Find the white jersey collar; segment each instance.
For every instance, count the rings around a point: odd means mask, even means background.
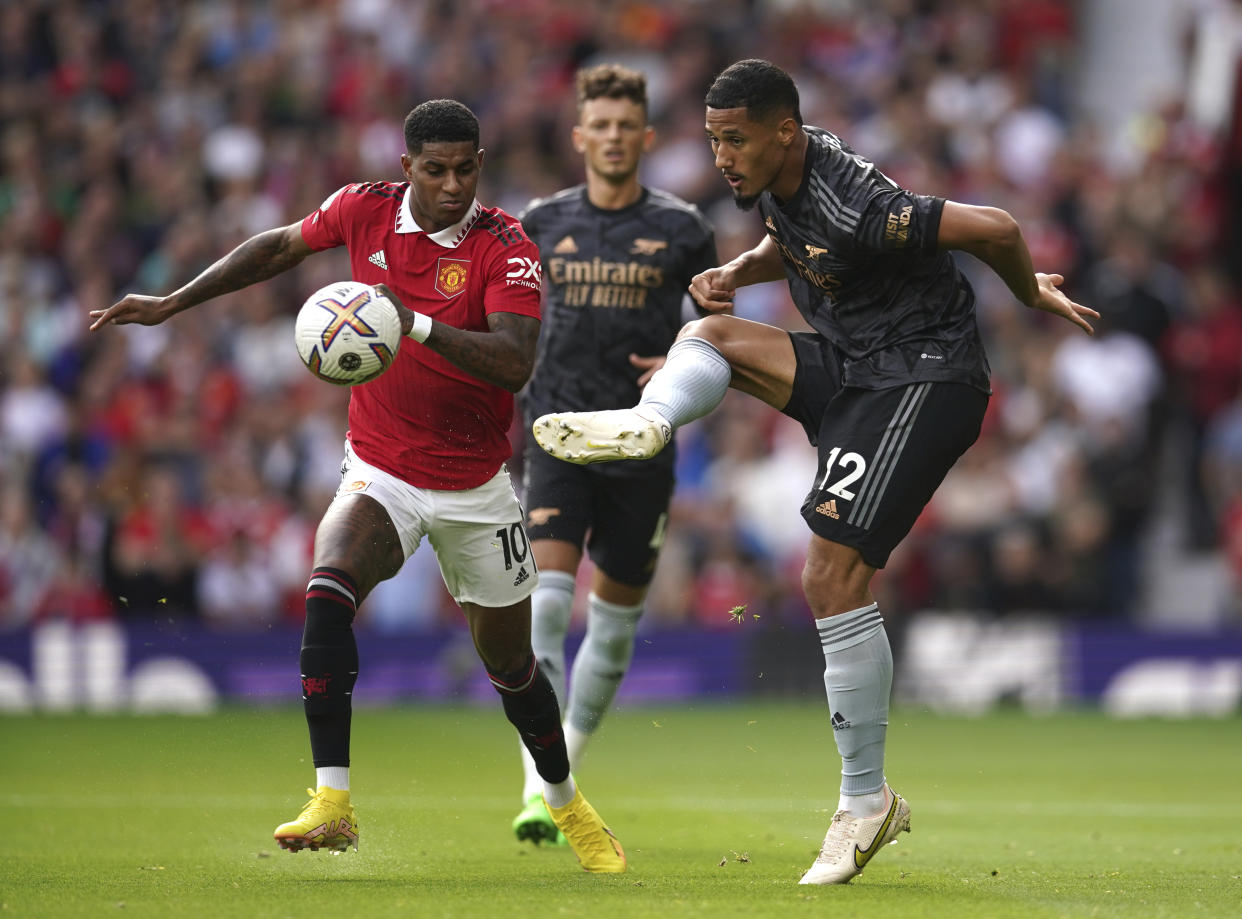
[[[428,239],[445,248],[457,248],[466,237],[482,210],[482,206],[476,198],[472,203],[465,216],[458,222],[437,232],[427,234]],[[416,222],[412,216],[411,199],[412,188],[408,184],[396,220],[395,233],[404,234],[425,232]]]

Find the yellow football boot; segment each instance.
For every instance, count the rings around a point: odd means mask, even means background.
[[[547,807],[556,826],[564,835],[584,870],[596,873],[620,873],[626,870],[626,858],[621,845],[580,791],[576,788],[573,800],[562,808]]]
[[[358,824],[348,790],[339,790],[320,785],[316,791],[306,790],[311,799],[297,818],[276,828],[273,836],[282,848],[293,851],[299,851],[305,848],[315,850],[326,848],[339,852],[345,851],[351,843],[356,852],[358,845]]]

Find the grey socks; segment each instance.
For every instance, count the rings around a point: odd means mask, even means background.
[[[579,732],[589,735],[594,732],[609,709],[632,658],[638,621],[643,611],[643,605],[624,606],[604,601],[591,592],[588,599],[588,629],[574,662],[570,687],[570,701],[566,707],[566,721]]]
[[[878,606],[874,604],[816,621],[826,661],[824,679],[835,740],[842,759],[841,795],[846,796],[868,796],[868,801],[854,803],[874,804],[877,794],[882,807],[884,783],[884,750],[893,667],[891,651]]]
[[[708,414],[721,402],[727,391],[732,375],[731,367],[720,351],[704,339],[689,337],[675,342],[668,352],[666,363],[652,378],[644,388],[639,407],[654,410],[675,428]]]
[[[552,684],[563,710],[567,705],[566,690],[567,683],[564,644],[570,622],[575,589],[575,576],[559,571],[540,571],[539,585],[532,595],[532,648],[541,668]]]

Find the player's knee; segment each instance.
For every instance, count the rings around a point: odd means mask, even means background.
[[[870,581],[875,570],[866,564],[855,550],[821,553],[810,553],[802,570],[802,584],[804,595],[814,617],[821,618],[838,614],[867,605],[870,601]]]
[[[687,338],[701,338],[723,352],[729,341],[729,317],[718,315],[710,315],[689,322],[679,331],[677,338],[678,342]]]
[[[356,605],[360,605],[378,583],[392,575],[383,572],[374,560],[360,559],[343,554],[316,554],[314,563],[316,569],[323,567],[339,570],[348,574],[356,588]]]
[[[591,643],[591,648],[604,666],[619,670],[622,675],[632,660],[634,649],[634,634],[619,632],[605,636],[596,636]]]
[[[490,673],[512,673],[529,669],[534,653],[529,643],[516,640],[508,635],[482,635],[475,633],[474,642],[479,658]]]
[[[623,607],[602,601],[593,596],[590,605],[588,628],[583,643],[581,652],[589,656],[597,672],[618,671],[623,674],[628,667],[633,655],[636,632],[642,612],[641,604]]]
[[[534,654],[528,650],[524,652],[499,651],[493,650],[487,653],[479,648],[479,657],[487,671],[494,674],[512,674],[526,672],[529,668]]]
[[[348,572],[357,586],[359,604],[378,583],[395,575],[406,559],[396,529],[384,507],[377,501],[365,495],[351,495],[348,500],[336,500],[329,507],[317,528],[314,552],[314,567],[327,566]]]

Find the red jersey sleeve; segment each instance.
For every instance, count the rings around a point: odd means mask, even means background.
[[[508,245],[495,247],[491,264],[487,276],[484,304],[485,313],[509,312],[541,319],[542,266],[537,246],[522,234],[518,240]]]
[[[302,221],[301,228],[303,239],[313,250],[322,250],[345,245],[347,241],[344,229],[346,223],[342,213],[345,201],[351,197],[344,193],[356,185],[346,185],[337,190],[324,201],[317,210],[306,216]]]

